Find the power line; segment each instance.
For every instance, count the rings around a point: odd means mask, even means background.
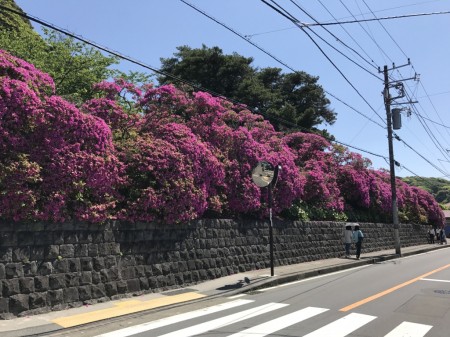
[[[322,26],[341,25],[346,24],[366,22],[376,21],[389,20],[405,18],[425,16],[438,15],[443,15],[450,14],[450,11],[445,11],[441,12],[421,13],[393,16],[376,18],[368,19],[358,19],[343,21],[319,23],[311,23],[297,22],[301,25],[305,27]]]
[[[27,14],[19,12],[4,6],[0,5],[0,9],[5,10],[26,18],[29,20],[73,38],[91,46],[127,61],[140,66],[144,68],[171,78],[177,81],[187,84],[192,87],[199,90],[210,93],[214,96],[223,98],[237,105],[243,105],[242,103],[235,101],[213,91],[195,84],[187,80],[178,77],[172,74],[166,72],[124,55],[118,52],[79,36],[75,34]],[[329,141],[337,143],[360,151],[366,153],[385,159],[386,157],[339,141],[327,137],[323,137]],[[312,131],[293,123],[276,117],[273,119],[288,125],[293,126],[302,131],[308,132]],[[429,162],[434,167],[447,176],[443,171],[441,171]],[[259,112],[254,112],[260,114],[264,116],[265,115]],[[426,160],[423,156],[419,154],[422,157]],[[251,108],[247,106],[247,108]]]
[[[341,70],[330,58],[317,43],[306,30],[302,26],[298,24],[298,20],[287,11],[274,0],[268,0],[275,4],[274,5],[269,4],[266,0],[260,0],[281,15],[296,25],[302,30],[320,51],[339,73],[361,98],[380,119],[384,122],[384,120],[376,111],[370,104],[367,100],[354,85],[350,81],[344,74]],[[280,8],[273,7],[275,5]]]
[[[288,69],[296,73],[300,73],[298,71],[266,50],[250,40],[249,38],[243,35],[224,23],[215,18],[208,14],[204,11],[188,2],[184,0],[179,0],[198,12],[231,32],[252,45]],[[340,102],[359,114],[365,118],[383,128],[384,126],[367,116],[363,113],[359,111],[333,94],[326,90],[323,91],[328,95],[331,96]]]
[[[377,67],[367,60],[360,54],[355,50],[346,44],[339,38],[329,30],[327,29],[328,28],[322,27],[325,31],[329,33],[334,39],[356,54],[368,64],[374,68],[377,69]],[[342,55],[366,71],[370,74],[381,80],[381,78],[380,78],[369,71],[352,60],[342,53],[319,36],[318,34],[311,30],[313,33],[332,48],[337,51]],[[305,14],[310,18],[316,22],[319,22],[313,17],[305,10],[295,2],[296,1],[291,0],[291,4],[292,3]]]
[[[352,40],[362,51],[369,59],[371,59],[371,62],[374,63],[374,62],[368,54],[354,38],[345,28],[343,25],[340,25],[340,26],[344,31]],[[330,15],[336,22],[338,21],[336,17],[331,13],[327,7],[328,6],[325,6],[321,0],[318,0],[318,1],[321,5]]]

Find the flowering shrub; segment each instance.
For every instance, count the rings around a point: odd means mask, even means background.
[[[156,221],[176,223],[208,215],[231,216],[240,214],[267,216],[267,189],[258,188],[251,179],[251,170],[262,160],[281,166],[279,178],[273,189],[273,212],[280,213],[287,210],[298,219],[357,220],[365,213],[367,221],[390,218],[392,211],[389,173],[370,168],[370,161],[340,146],[332,145],[321,136],[299,132],[287,135],[277,132],[270,123],[246,108],[202,92],[189,94],[171,85],[157,87],[146,85],[140,88],[121,79],[97,84],[98,96],[84,103],[80,109],[53,94],[55,89],[52,79],[29,64],[0,50],[0,219],[62,221],[72,218],[94,222],[115,218],[133,221]],[[397,180],[398,211],[404,221],[443,225],[444,218],[438,204],[429,193]]]
[[[325,217],[329,219],[335,218],[338,214],[344,210],[344,199],[341,194],[336,177],[337,165],[332,149],[331,144],[322,137],[314,134],[298,133],[289,134],[285,138],[287,144],[295,154],[295,163],[300,168],[302,177],[305,179],[304,191],[301,199],[304,206],[301,206],[308,209],[312,219],[321,218]]]
[[[115,206],[114,186],[119,180],[120,165],[114,154],[111,133],[104,121],[94,116],[83,114],[74,106],[55,96],[46,96],[53,92],[53,83],[49,77],[25,62],[15,58],[4,52],[0,52],[0,98],[0,216],[18,221],[32,219],[62,221],[72,217],[90,221],[102,221],[108,218],[110,212]]]

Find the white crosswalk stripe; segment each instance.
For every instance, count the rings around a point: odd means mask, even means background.
[[[232,324],[276,310],[289,305],[288,304],[276,303],[269,303],[257,307],[233,314],[223,317],[207,322],[196,325],[167,334],[159,336],[160,337],[189,337]]]
[[[327,337],[331,336],[336,337],[344,337],[368,323],[376,318],[375,316],[360,314],[356,313],[352,313],[327,325],[311,333],[304,336],[305,337]]]
[[[159,337],[187,337],[194,336],[217,330],[227,326],[269,313],[276,318],[243,330],[232,334],[227,337],[262,337],[272,335],[282,330],[309,319],[328,311],[326,308],[308,307],[277,317],[276,310],[290,306],[289,304],[279,303],[270,303],[247,309],[241,306],[254,304],[254,300],[238,299],[232,301],[189,312],[122,329],[96,336],[97,337],[126,337],[165,327],[198,318],[202,318],[203,323],[191,325],[185,328],[181,328],[175,331],[170,329],[160,333]],[[365,314],[351,313],[308,333],[303,337],[345,337],[376,319],[378,317]],[[431,325],[420,324],[405,321],[401,323],[388,333],[385,337],[423,337],[432,329]],[[206,318],[210,315],[236,309],[241,311],[231,313],[218,318]],[[307,329],[308,325],[304,325],[302,329]],[[154,331],[153,337],[159,333]]]
[[[309,307],[304,309],[282,316],[278,318],[256,326],[245,330],[235,334],[228,336],[231,337],[263,337],[287,327],[312,317],[329,310],[330,309],[317,308],[313,307]]]
[[[118,330],[108,333],[102,334],[95,337],[126,337],[130,336],[155,329],[173,324],[195,318],[201,317],[205,315],[214,313],[233,308],[254,302],[253,300],[240,299],[231,302],[220,304],[202,309],[177,315],[162,319]]]
[[[403,322],[393,330],[384,337],[420,337],[425,336],[425,335],[432,327],[433,326],[421,324],[408,322]]]

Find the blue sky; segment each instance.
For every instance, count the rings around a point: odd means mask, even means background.
[[[331,107],[337,114],[337,123],[323,126],[340,141],[368,152],[351,149],[370,159],[374,168],[389,168],[389,163],[378,155],[388,158],[387,131],[385,127],[386,115],[382,97],[383,83],[377,67],[407,64],[409,57],[412,65],[390,72],[391,78],[397,80],[414,77],[415,73],[420,74],[420,82],[411,80],[404,82],[408,95],[419,102],[413,105],[411,117],[402,116],[402,129],[395,132],[404,142],[394,141],[394,158],[403,166],[396,169],[396,176],[450,177],[450,133],[450,14],[419,16],[341,25],[325,26],[339,41],[321,27],[310,27],[306,29],[323,50],[327,58],[302,30],[259,0],[186,0],[243,35],[293,68],[319,77],[319,83],[330,94]],[[199,49],[203,43],[209,47],[218,46],[226,53],[234,52],[254,59],[254,67],[279,67],[287,72],[291,71],[250,44],[178,0],[93,0],[16,0],[17,4],[28,14],[157,68],[160,68],[160,57],[170,57],[181,44]],[[450,11],[450,0],[320,0],[298,1],[278,0],[277,2],[303,23],[315,22],[300,9],[321,23],[359,19],[381,18],[414,14]],[[149,71],[127,62],[121,62],[121,70]],[[327,45],[318,36],[324,39],[341,53]]]

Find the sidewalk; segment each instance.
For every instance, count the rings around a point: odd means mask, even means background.
[[[228,276],[205,282],[185,288],[159,293],[155,293],[103,303],[33,316],[0,321],[0,336],[5,337],[31,336],[37,334],[54,331],[126,315],[141,313],[152,309],[183,304],[188,302],[199,301],[219,296],[230,296],[264,287],[268,287],[337,271],[398,258],[394,249],[361,254],[361,260],[340,258],[334,258],[291,265],[274,267],[274,276],[270,277],[270,269],[257,270]],[[449,247],[448,245],[430,244],[418,246],[400,248],[403,257]]]

